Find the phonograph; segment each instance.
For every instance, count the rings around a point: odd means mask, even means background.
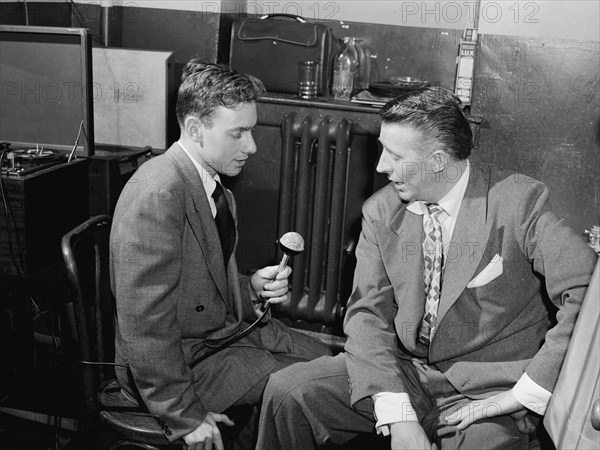
[[[25,149],[11,149],[10,144],[6,143],[0,143],[0,152],[6,152],[3,157],[0,166],[0,174],[10,177],[15,176],[25,176],[67,161],[67,157],[64,153],[54,150],[41,147]]]
[[[92,73],[91,66],[91,43],[86,29],[73,28],[0,25],[0,83],[3,89],[0,110],[0,275],[27,277],[61,260],[60,241],[63,235],[87,219],[89,210],[88,161],[94,150]]]

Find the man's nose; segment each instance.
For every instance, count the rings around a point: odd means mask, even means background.
[[[257,152],[257,147],[252,134],[250,133],[249,132],[246,144],[244,149],[244,153],[249,154],[253,154]]]
[[[383,173],[387,174],[391,173],[392,170],[389,158],[386,151],[383,151],[380,157],[379,161],[377,165],[376,170],[378,173]]]

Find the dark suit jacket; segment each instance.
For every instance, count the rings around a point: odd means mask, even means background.
[[[264,342],[255,343],[251,335],[191,369],[192,363],[209,349],[206,345],[214,345],[237,332],[245,316],[249,322],[256,318],[249,297],[248,279],[239,277],[234,255],[225,269],[219,242],[218,233],[200,177],[192,162],[178,144],[174,144],[165,154],[154,158],[142,165],[125,186],[115,211],[111,239],[113,291],[116,299],[118,319],[116,342],[116,362],[130,367],[131,372],[117,367],[118,380],[125,391],[142,399],[152,414],[161,418],[167,438],[172,441],[195,429],[208,412],[220,412],[230,406],[273,370],[275,363],[270,353],[263,348]],[[235,218],[235,203],[232,194],[227,191],[227,198]]]
[[[596,254],[549,209],[547,189],[543,184],[520,174],[504,174],[493,171],[486,172],[472,165],[470,177],[445,260],[437,329],[428,349],[417,343],[418,330],[424,311],[424,293],[422,248],[423,236],[422,216],[409,212],[392,185],[386,186],[370,198],[363,207],[362,232],[356,253],[357,259],[353,293],[349,302],[344,328],[349,337],[346,347],[353,405],[368,409],[373,406],[366,403],[356,404],[379,392],[410,392],[400,361],[416,357],[425,358],[442,372],[459,392],[473,398],[485,397],[512,387],[525,371],[533,381],[549,391],[553,390],[596,259]],[[496,254],[503,258],[503,273],[481,287],[467,288],[467,284],[489,264]],[[556,326],[551,327],[545,296],[559,309]]]

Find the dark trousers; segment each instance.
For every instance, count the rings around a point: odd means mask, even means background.
[[[253,337],[259,343],[264,340],[265,348],[270,348],[275,364],[272,372],[276,372],[293,364],[309,361],[324,355],[331,355],[331,351],[327,345],[300,332],[286,327],[274,319],[268,325],[270,329],[268,333],[258,333]],[[264,389],[270,375],[269,373],[232,406],[255,406],[253,413],[249,421],[227,448],[234,450],[249,450],[254,448],[256,444],[258,413],[258,407],[261,403]]]
[[[342,448],[362,434],[371,435],[361,439],[365,449],[374,447],[378,439],[374,427],[375,422],[372,413],[357,411],[351,407],[348,376],[344,353],[333,357],[322,357],[313,361],[292,365],[272,375],[265,389],[260,417],[257,450],[306,450],[324,448]],[[511,416],[501,416],[476,422],[463,431],[458,432],[454,429],[443,425],[442,418],[470,400],[455,390],[440,372],[427,366],[420,367],[406,360],[410,382],[409,395],[413,401],[422,426],[433,441],[442,449],[460,448],[465,449],[515,449],[528,448],[529,437],[519,432]]]

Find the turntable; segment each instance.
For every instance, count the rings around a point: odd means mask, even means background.
[[[67,153],[56,149],[33,145],[17,145],[16,149],[4,141],[0,145],[0,207],[5,214],[0,213],[0,275],[15,276],[29,276],[56,261],[60,256],[60,240],[65,233],[84,221],[88,216],[89,207],[88,196],[88,158],[73,158],[69,163]]]
[[[0,167],[0,173],[6,176],[15,177],[28,175],[67,161],[66,155],[55,150],[37,146],[37,148],[11,150],[8,148],[6,153],[2,159]]]
[[[91,38],[85,28],[0,25],[0,85],[9,88],[3,95],[0,105],[0,223],[0,276],[28,277],[49,266],[61,262],[60,242],[63,235],[89,217],[88,161],[94,150],[94,134],[92,61]]]

